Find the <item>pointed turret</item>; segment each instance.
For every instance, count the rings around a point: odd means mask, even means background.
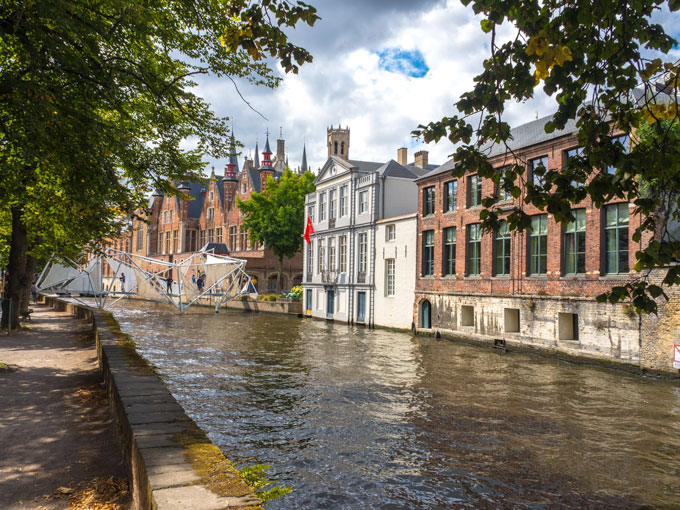
[[[224,179],[228,179],[227,178],[236,180],[239,170],[238,161],[235,144],[235,138],[233,134],[233,128],[232,130],[229,162],[226,166]]]
[[[303,174],[308,171],[307,157],[306,154],[306,144],[304,144],[303,147],[303,151],[301,167],[301,173]]]
[[[268,176],[274,176],[275,171],[272,165],[271,157],[272,153],[269,145],[268,134],[269,134],[267,129],[267,135],[265,147],[262,154],[263,155],[263,159],[261,167],[259,168],[260,176],[260,191],[264,190],[266,182]]]
[[[254,161],[253,165],[256,169],[260,167],[259,152],[258,141],[256,137],[256,143],[255,152]]]

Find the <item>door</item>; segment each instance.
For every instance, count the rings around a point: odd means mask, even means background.
[[[365,322],[365,314],[366,296],[366,292],[357,292],[357,322]]]
[[[424,300],[421,304],[421,328],[426,329],[431,329],[431,305],[428,300]]]
[[[307,289],[305,300],[305,310],[307,311],[307,315],[312,315],[312,289]]]
[[[334,291],[332,290],[328,290],[327,293],[327,318],[333,318],[334,310]]]

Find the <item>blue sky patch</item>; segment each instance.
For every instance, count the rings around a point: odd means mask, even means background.
[[[397,73],[416,78],[420,78],[426,75],[429,69],[422,54],[419,50],[406,50],[395,48],[390,48],[377,53],[379,57],[379,67],[390,72]]]

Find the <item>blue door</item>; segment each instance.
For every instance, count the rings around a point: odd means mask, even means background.
[[[306,293],[306,300],[305,298],[306,312],[311,315],[312,307],[312,290],[307,288]]]
[[[332,290],[328,290],[327,293],[327,318],[333,318],[334,310],[334,291]]]
[[[366,292],[357,292],[357,322],[365,322],[365,314]]]

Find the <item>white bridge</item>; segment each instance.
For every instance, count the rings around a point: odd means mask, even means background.
[[[78,302],[83,295],[94,298],[97,308],[106,308],[124,297],[132,297],[170,303],[181,313],[193,304],[208,298],[214,299],[215,311],[231,299],[243,296],[258,296],[250,277],[245,271],[246,261],[208,251],[197,252],[178,262],[170,262],[106,248],[101,255],[90,256],[86,264],[79,264],[67,258],[59,260],[53,255],[43,271],[37,283],[40,294],[69,295]],[[105,268],[109,269],[109,277],[105,277]]]

